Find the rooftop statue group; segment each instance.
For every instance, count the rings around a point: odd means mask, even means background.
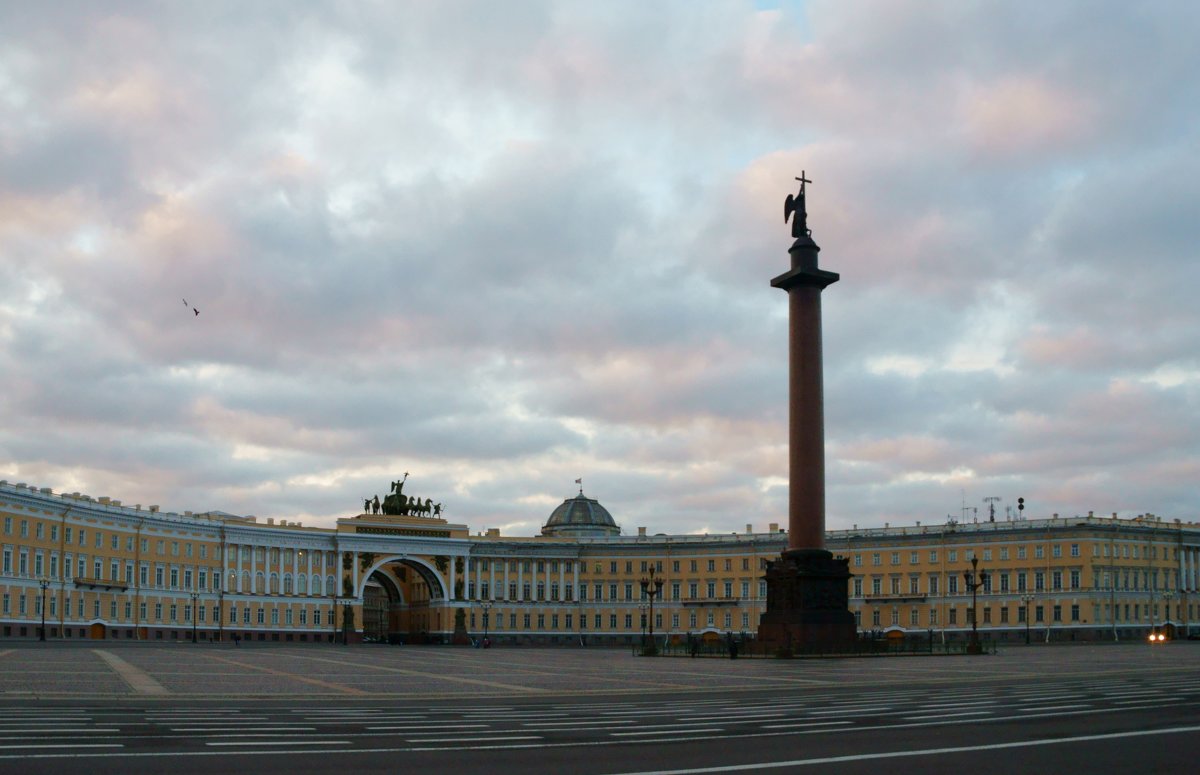
[[[443,508],[441,503],[434,504],[429,497],[424,500],[404,495],[403,490],[408,474],[406,471],[403,479],[391,482],[390,494],[386,496],[382,502],[376,494],[373,499],[364,499],[364,513],[372,514],[397,515],[428,516],[438,517],[442,514]]]

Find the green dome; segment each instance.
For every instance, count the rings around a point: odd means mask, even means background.
[[[576,497],[566,500],[554,510],[541,531],[543,535],[575,537],[582,536],[613,536],[620,535],[620,529],[609,512],[597,500],[588,498],[581,492]]]

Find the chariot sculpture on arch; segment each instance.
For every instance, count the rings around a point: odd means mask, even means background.
[[[390,482],[390,493],[380,503],[377,495],[371,504],[376,513],[395,516],[440,516],[443,508],[441,503],[433,503],[431,498],[422,499],[405,495],[403,491],[409,473],[405,472],[402,479]]]

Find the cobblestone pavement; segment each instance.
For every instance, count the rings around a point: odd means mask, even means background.
[[[152,699],[293,698],[310,697],[353,699],[498,697],[641,693],[737,692],[775,688],[785,692],[825,687],[893,687],[916,681],[955,685],[1008,681],[1036,682],[1041,678],[1100,677],[1106,674],[1165,676],[1200,675],[1200,642],[1176,642],[1158,646],[1136,643],[1112,645],[1011,647],[987,656],[921,656],[783,660],[642,658],[620,649],[495,648],[488,650],[441,646],[239,645],[226,644],[0,643],[0,700],[103,698]]]

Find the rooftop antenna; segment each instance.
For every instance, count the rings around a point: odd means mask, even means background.
[[[996,496],[991,496],[983,498],[984,502],[988,503],[989,515],[989,522],[995,522],[995,503],[1000,501],[1002,499]]]

